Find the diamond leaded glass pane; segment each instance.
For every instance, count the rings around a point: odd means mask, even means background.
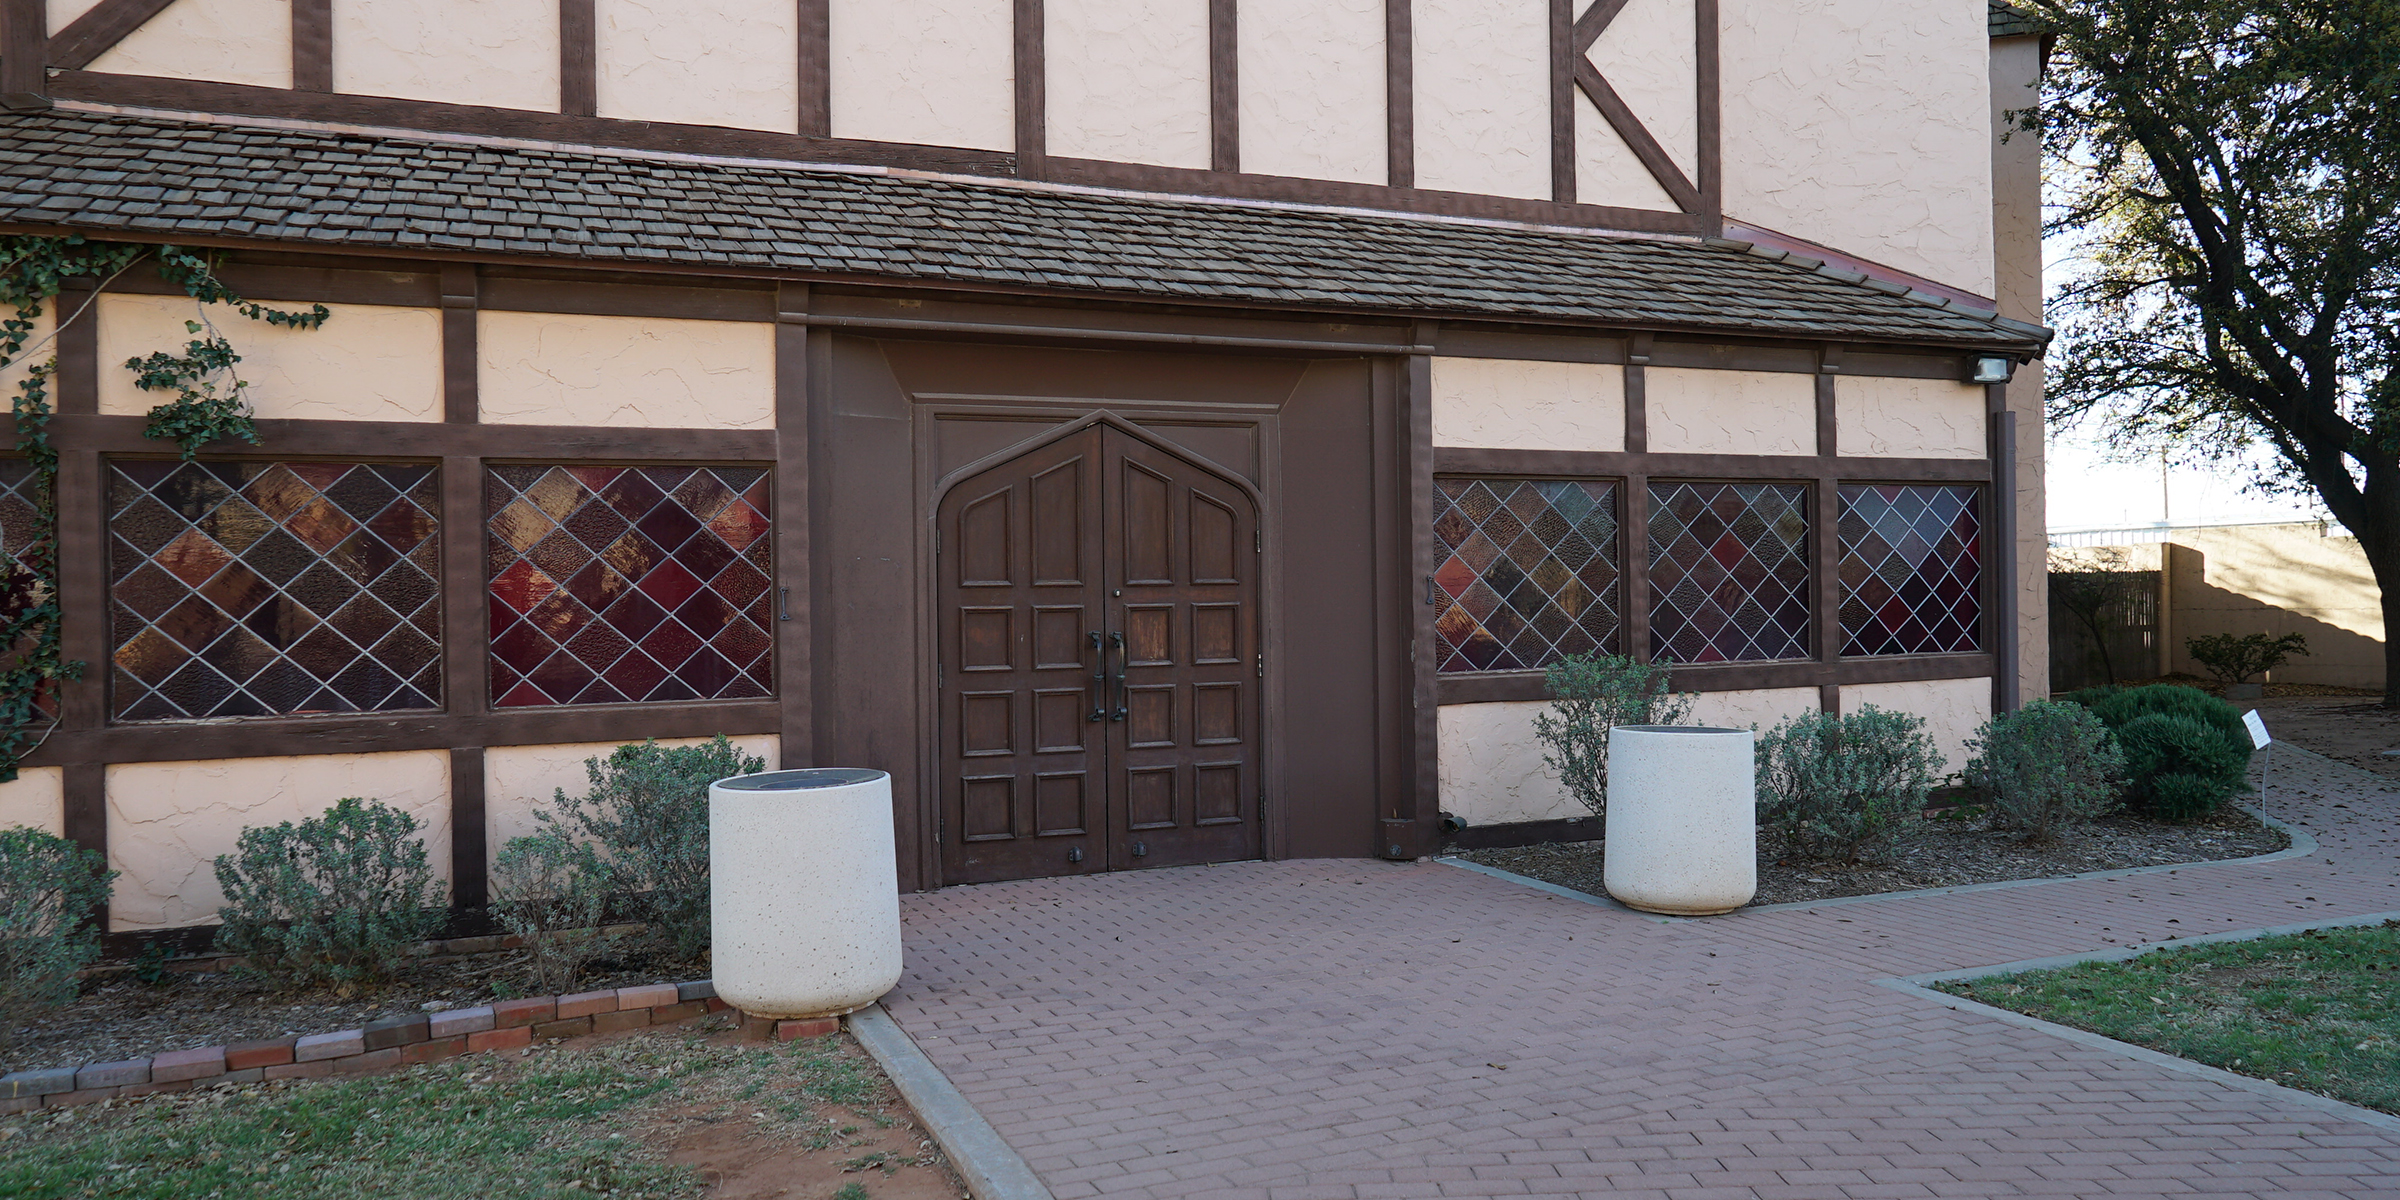
[[[1979,649],[1980,601],[1980,525],[1976,487],[1959,485],[1845,485],[1840,488],[1839,542],[1843,654],[1852,656],[1970,652]]]
[[[1809,587],[1807,486],[1794,484],[1652,483],[1649,525],[1652,655],[1659,661],[1699,663],[1809,658]]]
[[[492,466],[487,476],[487,540],[491,626],[491,693],[495,707],[753,698],[772,695],[772,584],[766,471],[755,468]]]
[[[0,459],[0,570],[6,573],[0,581],[0,611],[13,616],[36,604],[43,593],[26,561],[37,540],[46,536],[45,523],[40,515],[33,465],[25,459]],[[36,705],[46,714],[55,715],[55,690],[47,687],[37,696]]]
[[[1584,481],[1477,478],[1436,480],[1435,536],[1440,563],[1433,581],[1441,596],[1436,626],[1440,672],[1537,669],[1571,654],[1615,653],[1619,630],[1616,483]]]
[[[438,475],[431,465],[318,462],[126,461],[111,463],[108,494],[112,639],[111,696],[115,717],[123,721],[436,708],[441,702]]]

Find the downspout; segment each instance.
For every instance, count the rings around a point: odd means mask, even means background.
[[[2006,383],[1986,384],[1993,477],[1990,506],[1994,525],[1990,568],[1994,576],[1995,672],[1993,706],[1995,713],[2016,711],[2022,704],[2021,660],[2023,633],[2019,617],[2021,582],[2017,577],[2018,482],[2015,414],[2007,409]]]

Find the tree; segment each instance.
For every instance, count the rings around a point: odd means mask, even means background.
[[[2079,238],[2087,268],[2052,295],[2051,318],[2061,329],[2050,387],[2052,417],[2064,421],[2105,412],[2126,439],[2167,442],[2219,456],[2262,441],[2276,453],[2266,486],[2314,493],[2359,541],[2382,589],[2386,628],[2400,630],[2400,280],[2400,28],[2400,0],[2021,0],[2054,28],[2056,61],[2038,110],[2016,115],[2018,130],[2045,137],[2055,191],[2050,230]],[[2387,707],[2400,707],[2400,638],[2387,639]]]
[[[2109,631],[2137,594],[2139,578],[2127,565],[2127,557],[2121,550],[2103,548],[2093,552],[2091,559],[2077,570],[2051,572],[2048,579],[2049,594],[2054,601],[2082,623],[2097,647],[2108,683],[2113,686],[2120,680],[2109,649]]]

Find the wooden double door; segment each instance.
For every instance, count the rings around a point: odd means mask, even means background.
[[[1259,513],[1248,492],[1209,469],[1113,425],[1093,424],[956,484],[937,510],[940,839],[945,883],[964,883],[1253,858],[1260,854],[1260,764]]]

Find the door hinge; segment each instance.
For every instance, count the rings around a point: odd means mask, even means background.
[[[946,671],[945,666],[941,660],[937,659],[937,690],[942,690],[946,685]]]
[[[937,529],[933,541],[933,550],[937,557],[942,553],[943,538],[941,530]]]
[[[1256,677],[1263,679],[1263,651],[1256,656]]]
[[[1254,529],[1254,553],[1263,553],[1263,531]]]

